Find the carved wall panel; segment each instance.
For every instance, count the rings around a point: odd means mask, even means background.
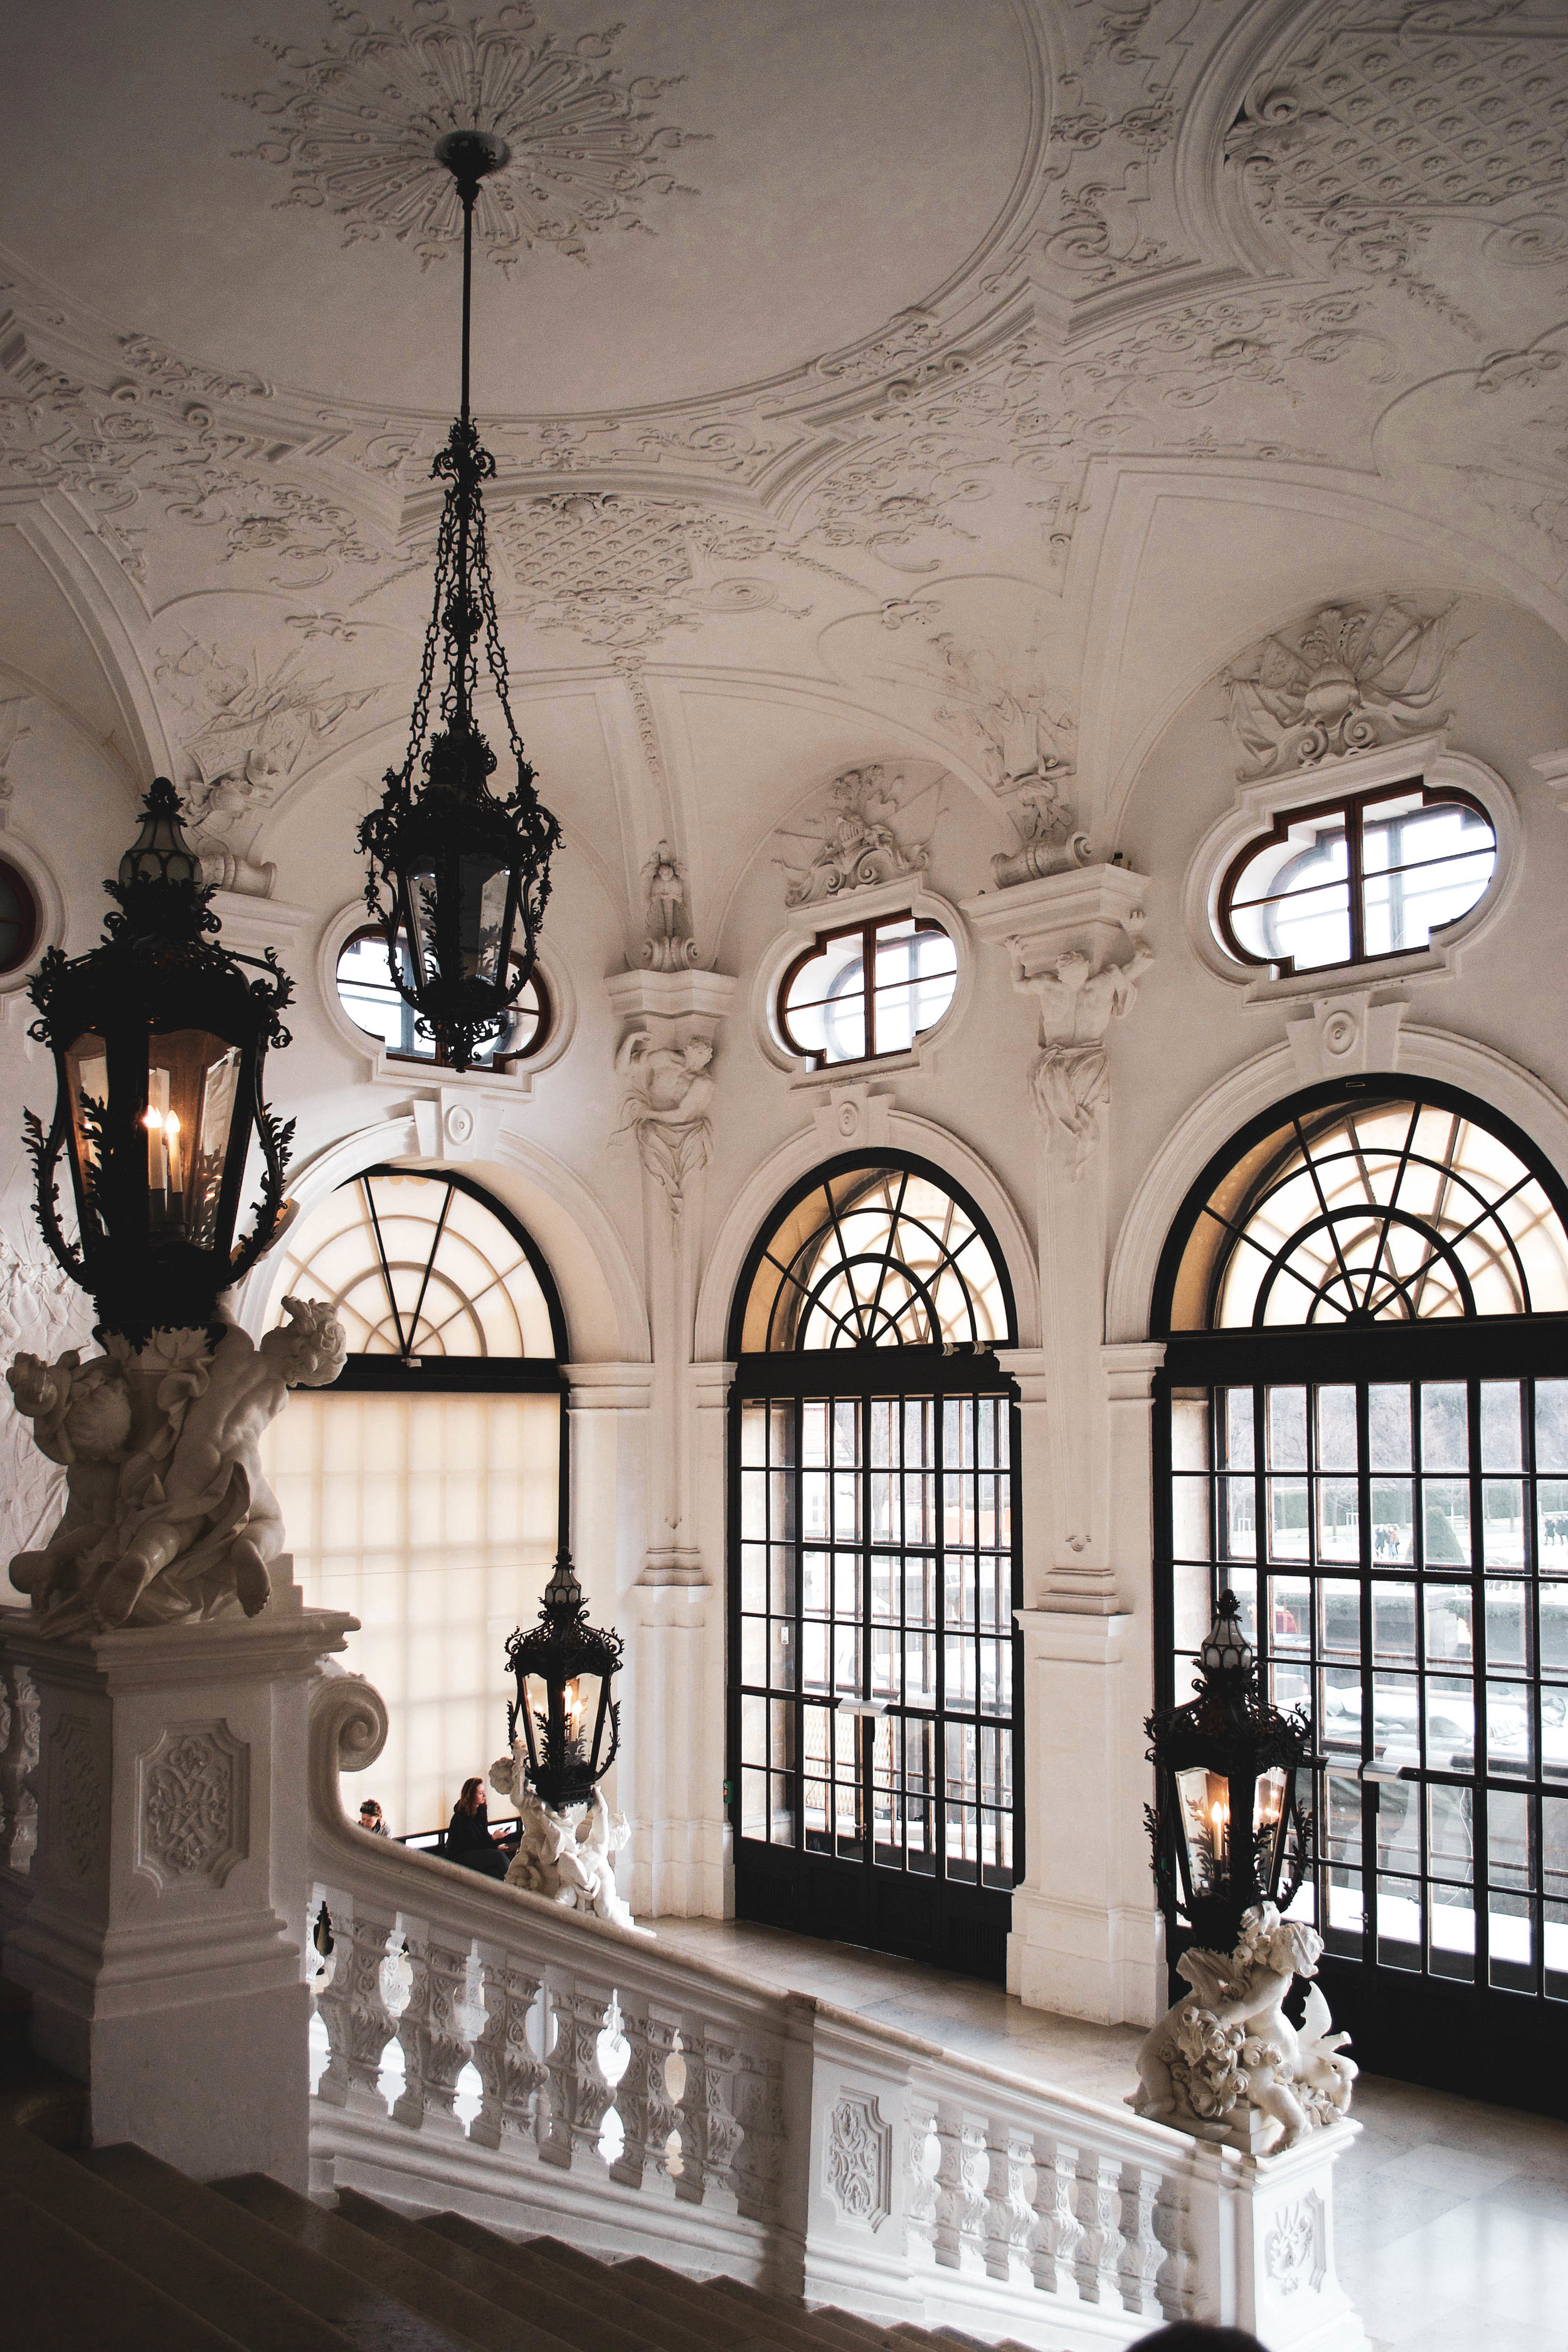
[[[206,1880],[221,1887],[237,1863],[247,1857],[249,1848],[248,1744],[237,1739],[226,1723],[220,1720],[168,1727],[153,1748],[138,1759],[138,1863],[163,1886]]]

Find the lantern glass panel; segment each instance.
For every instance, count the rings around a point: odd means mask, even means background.
[[[403,926],[410,948],[416,991],[424,991],[440,972],[437,940],[437,880],[434,871],[416,871],[408,877],[405,915],[413,918]]]
[[[66,1049],[65,1059],[74,1152],[84,1192],[89,1188],[99,1163],[99,1133],[108,1100],[108,1068],[106,1045],[102,1034],[88,1031],[79,1036]]]
[[[1294,1778],[1293,1769],[1277,1765],[1259,1773],[1255,1789],[1254,1833],[1260,1885],[1271,1896],[1278,1888],[1283,1859]]]
[[[150,1228],[177,1230],[195,1246],[208,1248],[215,1244],[224,1176],[238,1105],[241,1051],[212,1032],[194,1029],[153,1034],[150,1040],[146,1108],[142,1118],[147,1139]]]
[[[503,945],[510,950],[510,927],[506,926],[510,875],[507,867],[493,867],[487,858],[465,857],[460,862],[463,919],[462,938],[465,974],[492,983],[500,977]],[[503,943],[503,927],[509,933]]]
[[[1220,1893],[1228,1887],[1230,1877],[1230,1790],[1227,1777],[1200,1765],[1175,1773],[1191,1895],[1195,1898]]]

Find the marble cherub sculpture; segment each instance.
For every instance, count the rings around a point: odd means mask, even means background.
[[[1311,1979],[1322,1949],[1321,1937],[1306,1923],[1283,1920],[1271,1902],[1246,1913],[1238,1943],[1229,1956],[1192,1948],[1176,1965],[1196,1997],[1178,2001],[1147,2036],[1136,2057],[1141,2087],[1128,2101],[1141,2115],[1204,2135],[1253,2145],[1251,2116],[1272,2119],[1282,2130],[1270,2153],[1296,2146],[1310,2131],[1348,2112],[1356,2066],[1341,2053],[1349,2036],[1335,2032],[1321,1989],[1310,1987],[1302,2028],[1292,2027],[1282,2007],[1296,1975]]]
[[[518,1805],[521,1827],[519,1848],[506,1874],[506,1883],[625,1927],[634,1926],[633,1915],[616,1887],[613,1857],[629,1843],[630,1829],[623,1813],[611,1812],[601,1788],[595,1787],[584,1809],[562,1813],[545,1805],[527,1780],[525,1744],[514,1738],[510,1754],[497,1759],[489,1772],[490,1786]]]
[[[40,1451],[67,1468],[67,1507],[47,1545],[11,1560],[12,1582],[29,1596],[46,1632],[61,1634],[212,1616],[236,1607],[255,1616],[270,1599],[270,1569],[284,1543],[279,1509],[261,1467],[258,1442],[294,1386],[329,1385],[345,1360],[345,1334],[329,1307],[315,1300],[285,1299],[286,1322],[257,1342],[230,1322],[213,1345],[205,1330],[158,1332],[138,1351],[111,1333],[104,1355],[86,1363],[72,1350],[48,1367],[31,1355],[20,1355],[6,1375],[18,1412],[29,1419]]]

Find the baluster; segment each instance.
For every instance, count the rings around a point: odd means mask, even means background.
[[[629,2061],[614,2096],[625,2134],[621,2154],[609,2168],[612,2179],[631,2189],[641,2189],[645,2168],[651,2161],[657,2168],[670,2124],[658,2120],[670,2105],[664,2091],[663,2070],[676,2033],[674,2021],[651,2010],[645,1995],[622,1999],[622,2031],[630,2050]]]
[[[1154,2231],[1154,2215],[1161,2174],[1152,2167],[1129,2161],[1121,2173],[1121,2223],[1123,2243],[1119,2276],[1123,2308],[1138,2315],[1152,2315],[1159,2311],[1154,2282],[1166,2255]]]
[[[1119,2275],[1121,2255],[1120,2163],[1115,2158],[1082,2150],[1077,2176],[1077,2210],[1085,2232],[1074,2269],[1083,2301],[1110,2304],[1120,2302]]]
[[[1077,2266],[1085,2235],[1076,2210],[1078,2150],[1073,2147],[1037,2134],[1035,2144],[1036,2185],[1030,2266],[1036,2287],[1046,2293],[1063,2294],[1077,2277]]]
[[[1163,2256],[1155,2282],[1159,2308],[1167,2321],[1194,2316],[1194,2307],[1193,2285],[1194,2257],[1187,2242],[1187,2200],[1185,2188],[1177,2179],[1166,2178],[1162,2181],[1153,2216],[1153,2231]]]
[[[755,2050],[740,2050],[732,2079],[732,2106],[740,2140],[730,2168],[739,2211],[746,2218],[762,2221],[773,2211],[784,2159],[784,2134],[783,2073],[781,2063]]]
[[[984,2221],[985,2268],[988,2275],[1005,2281],[1011,2278],[1015,2252],[1026,2255],[1034,2212],[1025,2192],[1024,2176],[1033,2158],[1029,2142],[993,2118],[986,2140],[985,2209]]]
[[[319,1995],[319,2007],[324,2021],[331,2056],[315,2095],[326,2104],[347,2107],[354,2092],[364,2093],[380,2104],[376,2087],[384,2051],[395,2029],[383,1995],[382,1969],[386,1955],[391,1923],[370,1916],[332,1916],[333,1969]]]
[[[936,2263],[945,2267],[960,2267],[968,2202],[965,2166],[964,2122],[959,2112],[943,2105],[938,2106],[933,2126],[941,2151],[933,2185],[933,2218],[931,2242]]]
[[[680,2108],[682,2169],[675,2183],[677,2197],[688,2202],[702,2202],[710,2187],[729,2186],[731,2167],[742,2135],[731,2103],[734,2050],[708,2036],[700,2027],[688,2027],[682,2033],[686,2060],[686,2087]]]
[[[494,1958],[481,1955],[486,2021],[472,2052],[481,2084],[481,2108],[469,2126],[469,2139],[491,2148],[499,2147],[506,2126],[524,2135],[531,2129],[533,2096],[544,2080],[544,2067],[529,2042],[529,2021],[540,1991],[540,1979],[513,1967],[508,1955]]]
[[[931,2146],[937,2117],[929,2099],[918,2099],[911,2094],[908,2115],[908,2135],[905,2158],[906,2184],[905,2205],[907,2226],[911,2245],[921,2245],[934,2260],[935,2180],[931,2161]],[[940,2163],[940,2143],[936,2158]]]
[[[419,1938],[404,1939],[412,1974],[409,1996],[397,2021],[396,2033],[405,2059],[405,2088],[392,2108],[393,2119],[411,2129],[422,2128],[427,2116],[462,2131],[453,2112],[457,2079],[468,2060],[468,2038],[458,2014],[465,2000],[467,1983],[467,1954]]]
[[[610,1989],[574,1984],[564,1990],[551,1989],[551,2006],[557,2028],[555,2042],[546,2061],[548,2114],[540,2149],[542,2160],[564,2169],[571,2167],[574,2148],[595,2149],[604,2116],[611,2102],[611,2094],[599,2065],[596,2047],[612,1998]]]

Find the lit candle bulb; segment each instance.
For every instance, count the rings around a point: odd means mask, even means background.
[[[155,1213],[160,1219],[167,1213],[167,1180],[163,1114],[156,1107],[149,1106],[143,1116],[142,1123],[148,1134],[148,1182],[151,1192],[156,1195]]]
[[[169,1215],[171,1223],[176,1227],[183,1223],[182,1177],[180,1155],[181,1123],[176,1112],[170,1110],[164,1117],[163,1132],[168,1156]]]

